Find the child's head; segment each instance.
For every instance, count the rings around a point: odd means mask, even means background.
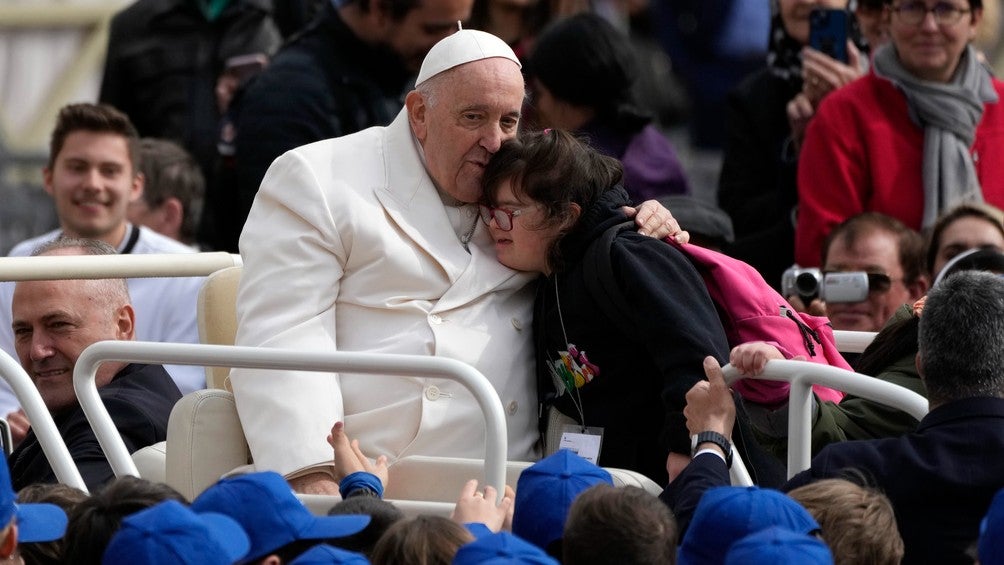
[[[181,494],[167,485],[129,476],[123,476],[108,483],[98,492],[77,504],[69,516],[63,550],[65,555],[73,555],[73,563],[99,563],[110,539],[120,529],[123,518],[167,500],[184,503],[185,499]]]
[[[879,565],[899,563],[904,553],[904,545],[900,536],[891,502],[884,494],[874,489],[861,486],[845,479],[825,479],[791,490],[788,495],[805,507],[821,526],[821,536],[831,548],[835,564],[871,563]]]
[[[35,483],[21,489],[17,495],[17,501],[19,505],[34,503],[46,503],[56,505],[69,515],[76,506],[88,498],[88,494],[77,488],[68,485],[56,483]],[[29,564],[57,564],[63,562],[63,535],[58,539],[41,542],[19,542],[18,548],[23,560]]]
[[[329,511],[328,515],[341,515],[350,514],[371,516],[371,520],[365,529],[355,534],[328,542],[340,548],[361,553],[367,556],[371,555],[377,542],[388,529],[395,523],[405,518],[403,513],[395,506],[389,502],[372,496],[353,496],[334,505]]]
[[[491,228],[500,262],[517,270],[549,272],[561,266],[556,242],[574,226],[582,212],[589,209],[603,193],[621,181],[622,167],[617,160],[602,155],[567,132],[554,129],[524,135],[506,142],[492,158],[487,166],[483,177],[484,201],[481,209],[482,217]]]
[[[462,526],[445,517],[421,515],[409,519],[401,520],[392,525],[378,541],[371,555],[371,562],[375,565],[406,563],[418,565],[447,565],[451,563],[458,549],[473,540],[474,536]]]
[[[611,563],[632,564],[662,563],[671,565],[676,562],[677,529],[674,517],[665,503],[641,488],[630,486],[618,488],[608,484],[599,484],[582,493],[571,506],[563,535],[563,564],[568,565],[585,565]]]

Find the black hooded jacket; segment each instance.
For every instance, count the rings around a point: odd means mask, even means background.
[[[559,242],[563,266],[544,280],[538,288],[534,317],[539,395],[543,404],[554,404],[561,412],[582,422],[577,405],[581,406],[585,425],[604,427],[599,465],[637,470],[663,485],[666,481],[665,461],[669,451],[690,454],[690,442],[682,411],[687,390],[703,377],[703,357],[713,354],[720,362],[728,359],[729,347],[717,313],[703,281],[688,259],[673,246],[630,230],[620,233],[611,248],[614,277],[631,310],[625,314],[636,329],[629,335],[617,328],[622,327],[609,318],[588,290],[585,277],[597,276],[584,266],[583,258],[589,246],[608,229],[627,220],[619,207],[630,204],[627,193],[619,185],[603,194],[595,205],[585,211],[574,229]],[[570,342],[600,369],[594,379],[574,391],[558,396],[549,365],[560,360],[559,351],[567,351]]]

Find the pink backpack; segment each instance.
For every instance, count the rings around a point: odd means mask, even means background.
[[[765,341],[778,348],[787,359],[802,355],[806,360],[852,370],[837,350],[833,332],[828,319],[794,311],[783,297],[769,285],[755,269],[743,262],[720,253],[690,244],[681,245],[671,241],[672,245],[686,256],[701,275],[717,311],[730,347],[753,341]],[[616,283],[610,259],[611,244],[622,229],[635,229],[631,222],[609,228],[586,252],[584,259],[587,272],[590,268],[596,276],[585,276],[587,286],[606,314],[616,321],[620,320],[628,307]],[[743,379],[734,387],[745,399],[769,406],[777,406],[787,401],[789,385],[783,382],[749,379]],[[817,385],[812,388],[820,400],[838,402],[844,397],[842,392]]]

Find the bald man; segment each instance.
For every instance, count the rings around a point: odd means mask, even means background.
[[[133,340],[135,336],[135,316],[125,281],[121,279],[99,280],[52,280],[19,282],[13,291],[12,312],[15,347],[20,363],[35,384],[88,488],[94,491],[114,476],[77,400],[72,384],[73,370],[81,352],[95,342],[106,340]],[[167,422],[173,405],[182,396],[178,388],[162,366],[110,362],[101,364],[96,378],[99,394],[130,452],[166,439]],[[56,477],[22,412],[10,416],[16,448],[9,458],[13,485],[16,490],[36,482],[56,482]],[[34,255],[113,255],[116,250],[100,240],[56,239],[35,251]]]

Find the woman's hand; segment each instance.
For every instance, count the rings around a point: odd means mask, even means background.
[[[862,56],[852,42],[847,41],[848,63],[846,64],[810,47],[802,48],[802,65],[803,87],[802,92],[814,108],[818,107],[819,102],[830,92],[847,84],[863,75],[860,63]]]

